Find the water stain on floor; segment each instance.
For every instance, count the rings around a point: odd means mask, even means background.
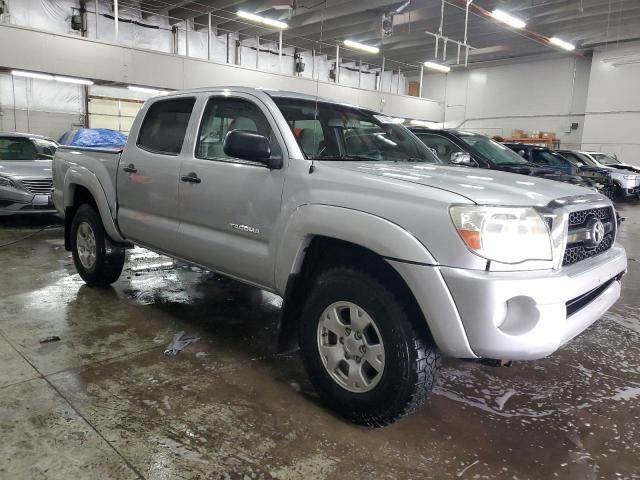
[[[567,479],[640,479],[640,263],[631,261],[619,303],[582,336],[549,358],[500,368],[447,359],[438,385],[426,404],[415,414],[387,428],[372,430],[347,423],[324,408],[306,377],[297,354],[279,355],[275,350],[281,298],[139,248],[129,251],[126,269],[114,287],[97,290],[84,286],[64,248],[61,229],[50,229],[0,250],[3,294],[0,303],[0,478],[296,479],[420,479],[424,478]],[[48,217],[24,221],[0,220],[0,244],[16,240],[58,220]],[[640,234],[640,209],[626,204],[620,207],[626,219],[619,238],[633,257]],[[163,356],[164,348],[179,330],[201,338],[174,357]],[[61,341],[41,344],[41,338],[57,334]]]

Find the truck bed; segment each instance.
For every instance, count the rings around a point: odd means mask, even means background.
[[[102,187],[112,214],[115,215],[116,207],[116,175],[122,149],[112,149],[70,146],[60,146],[56,152],[53,163],[53,175],[54,191],[53,198],[56,208],[59,212],[64,213],[64,194],[65,178],[70,175],[83,177],[91,181],[96,181]]]

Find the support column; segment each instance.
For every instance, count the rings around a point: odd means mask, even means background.
[[[421,98],[422,97],[423,85],[424,67],[425,66],[421,66],[420,71],[419,90],[419,95],[417,95]]]
[[[209,12],[208,14],[208,18],[207,45],[207,59],[211,61],[212,55],[212,44],[211,46],[212,38],[212,19],[211,12]]]
[[[283,44],[282,46],[283,39],[283,35],[282,30],[280,30],[279,35],[279,48],[278,52],[279,68],[279,72],[282,73],[282,52]]]
[[[116,42],[118,40],[119,32],[119,26],[118,24],[119,20],[118,4],[118,0],[113,0],[114,10],[114,26],[115,38]]]
[[[385,57],[383,54],[382,59],[382,64],[380,72],[380,78],[378,88],[379,91],[383,91],[383,85],[385,66]]]
[[[189,57],[189,21],[187,18],[185,21],[185,56]]]
[[[258,36],[256,36],[256,56],[255,67],[257,71],[259,68],[259,63],[260,43],[260,37]]]
[[[98,38],[98,32],[99,16],[99,12],[98,14],[99,8],[99,4],[98,0],[95,0],[95,35],[96,41]]]
[[[336,47],[336,58],[335,71],[336,69],[335,76],[335,83],[339,83],[340,71],[339,65],[340,59],[340,47],[338,44]]]

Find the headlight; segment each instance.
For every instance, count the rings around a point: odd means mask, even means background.
[[[4,177],[0,176],[0,187],[13,187],[15,188],[16,186],[11,179]]]
[[[450,206],[450,215],[461,238],[470,250],[476,254],[486,259],[509,264],[519,263],[529,260],[553,260],[553,255],[549,229],[541,216],[535,209],[528,207],[468,206]]]

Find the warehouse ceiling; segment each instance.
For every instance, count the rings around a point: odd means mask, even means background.
[[[435,59],[435,37],[424,32],[438,33],[443,5],[442,0],[412,0],[404,9],[400,8],[406,2],[387,0],[293,0],[287,6],[287,0],[209,0],[187,1],[150,0],[142,4],[143,12],[169,15],[172,23],[179,23],[186,19],[195,19],[196,28],[206,28],[208,12],[213,12],[213,21],[219,33],[238,31],[243,36],[258,36],[265,40],[277,40],[278,32],[238,21],[236,11],[243,10],[287,22],[290,27],[283,32],[284,44],[309,49],[318,49],[321,39],[323,53],[332,54],[331,46],[348,39],[380,47],[387,60],[388,69],[395,61],[399,65],[420,65],[423,61]],[[470,9],[468,25],[469,63],[474,63],[549,53],[568,54],[562,53],[545,42],[544,37],[557,36],[578,46],[577,54],[588,54],[591,47],[601,44],[618,42],[640,38],[640,1],[633,0],[474,0]],[[465,29],[465,0],[445,0],[442,34],[452,40],[463,41]],[[490,11],[499,8],[526,21],[526,29],[514,30],[478,12],[482,9]],[[439,39],[438,62],[453,65],[458,63],[457,46],[448,41],[446,56],[443,62],[443,42]],[[382,36],[382,16],[399,8],[402,12],[393,16],[393,33],[389,36]],[[369,63],[380,62],[374,56],[353,52],[345,52],[346,58],[360,58]],[[459,61],[464,64],[464,48]]]

